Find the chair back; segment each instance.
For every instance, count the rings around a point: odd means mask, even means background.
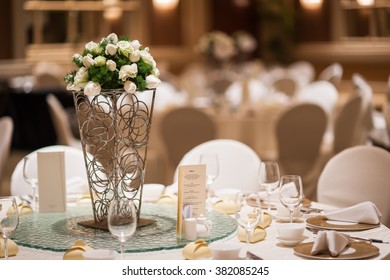
[[[0,184],[2,180],[4,175],[5,167],[7,163],[7,159],[8,160],[11,147],[12,138],[14,127],[13,121],[11,117],[5,116],[0,118]]]
[[[332,116],[337,104],[338,98],[338,92],[334,85],[327,81],[316,81],[305,86],[300,89],[296,95],[296,101],[301,102],[307,102],[316,104],[320,106],[328,115],[330,117]]]
[[[67,194],[82,194],[88,191],[88,182],[83,152],[83,150],[63,145],[55,145],[41,148],[30,153],[26,156],[29,156],[32,164],[30,164],[26,167],[37,171],[37,152],[56,152],[63,151],[65,155],[65,171]],[[17,164],[12,174],[10,188],[11,194],[16,196],[32,194],[32,190],[28,183],[25,182],[23,178],[23,163],[24,159],[21,159]]]
[[[217,132],[216,124],[208,114],[199,109],[191,107],[181,107],[172,109],[164,114],[161,118],[160,123],[160,131],[166,150],[169,165],[172,170],[176,167],[179,162],[184,155],[186,153],[194,147],[202,143],[216,138]]]
[[[340,86],[343,75],[343,67],[338,63],[332,63],[332,64],[328,66],[319,73],[318,80],[322,80],[327,81],[331,83],[337,88]]]
[[[57,141],[59,145],[65,145],[81,149],[81,142],[79,141],[73,136],[68,117],[62,105],[57,98],[52,94],[47,94],[46,100],[56,133],[57,137]]]
[[[355,144],[354,139],[355,133],[359,118],[362,99],[360,96],[352,96],[343,106],[335,117],[334,128],[333,153],[335,154],[347,148],[351,147]]]
[[[332,157],[325,166],[319,178],[318,185],[318,201],[338,207],[347,207],[363,201],[371,201],[376,204],[383,216],[382,223],[390,227],[390,205],[389,201],[390,195],[390,174],[389,170],[390,162],[390,154],[384,149],[372,146],[362,145],[358,145],[344,150]]]
[[[216,190],[232,188],[230,189],[240,189],[248,191],[259,191],[258,180],[258,171],[260,163],[260,159],[256,152],[244,143],[235,140],[225,139],[216,139],[201,144],[195,147],[185,154],[178,165],[182,165],[199,164],[201,154],[210,153],[216,154],[218,156],[219,166],[219,173],[213,184],[213,189]],[[178,173],[178,169],[176,169],[173,181],[177,183]]]
[[[278,161],[282,174],[296,174],[302,176],[305,196],[311,199],[315,196],[315,186],[309,183],[313,180],[309,179],[309,175],[317,171],[318,164],[320,157],[320,149],[322,141],[327,125],[327,116],[322,108],[315,104],[305,103],[296,104],[287,109],[278,119],[276,125],[276,136],[278,148]]]

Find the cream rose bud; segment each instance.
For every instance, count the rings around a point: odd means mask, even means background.
[[[108,55],[112,55],[112,56],[116,54],[118,47],[116,45],[112,44],[107,44],[105,53]]]
[[[123,55],[124,56],[129,57],[130,53],[133,51],[133,47],[131,46],[130,42],[126,41],[119,41],[117,44],[119,54]]]
[[[126,81],[126,79],[130,77],[130,78],[134,78],[137,76],[138,70],[137,64],[133,63],[130,65],[126,65],[122,66],[119,72],[119,79],[123,80],[121,81]]]
[[[111,40],[115,45],[118,41],[118,36],[114,33],[112,33],[108,35],[107,38],[107,39]]]
[[[76,74],[74,78],[74,83],[73,83],[75,88],[77,88],[82,89],[89,81],[89,77],[87,69],[85,67],[81,67],[76,73]]]
[[[145,48],[145,49],[141,51],[141,56],[146,63],[152,65],[154,67],[156,67],[156,63],[152,56],[151,55],[148,50],[148,48]]]
[[[102,48],[96,43],[92,41],[90,41],[90,42],[86,44],[85,48],[91,52],[95,54],[98,54],[102,52]]]
[[[146,85],[147,83],[146,87],[149,89],[153,89],[157,87],[161,82],[161,80],[155,76],[153,75],[148,75],[146,78]]]
[[[82,62],[83,57],[81,56],[83,55],[81,55],[77,53],[73,55],[72,58],[73,61]]]
[[[130,61],[134,63],[134,62],[138,62],[141,56],[141,54],[139,50],[134,50],[130,55]]]
[[[160,72],[158,68],[153,68],[152,72],[151,70],[151,74],[152,74],[157,77],[161,76],[160,75]]]
[[[90,96],[94,96],[98,95],[101,91],[101,87],[99,83],[91,81],[89,82],[88,82],[84,88],[84,94]]]
[[[115,71],[116,69],[116,65],[115,61],[111,60],[107,60],[106,65],[110,72],[111,71]]]
[[[91,55],[89,54],[85,56],[84,56],[82,60],[84,66],[88,68],[91,66],[92,66],[96,63],[95,62]]]
[[[139,50],[139,49],[141,46],[140,42],[137,40],[133,40],[131,43],[131,44],[134,49],[135,50]]]
[[[99,56],[94,59],[95,65],[100,67],[105,65],[106,63],[106,58],[102,56]]]
[[[124,88],[126,92],[131,93],[135,93],[137,89],[136,84],[131,81],[126,81],[124,84]]]

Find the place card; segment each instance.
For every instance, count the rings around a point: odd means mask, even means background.
[[[38,172],[38,183],[39,205],[39,213],[66,212],[66,188],[64,151],[58,152],[37,152]]]
[[[205,215],[206,203],[206,165],[202,164],[203,165],[184,165],[178,167],[178,205],[177,222],[177,226],[176,230],[178,235],[183,235],[183,227],[184,219],[191,218],[196,218],[201,215]]]

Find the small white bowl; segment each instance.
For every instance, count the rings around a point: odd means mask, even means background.
[[[211,251],[213,259],[218,260],[235,260],[239,259],[239,254],[242,247],[242,245],[241,244],[229,243],[214,243],[209,245],[209,247]]]
[[[119,254],[114,250],[104,249],[97,249],[95,250],[87,251],[82,254],[85,260],[113,260],[117,258]]]
[[[302,242],[305,238],[303,237],[299,239],[295,240],[286,239],[282,239],[278,237],[279,243],[286,246],[294,246]]]
[[[276,226],[279,240],[283,240],[286,244],[286,240],[287,240],[298,242],[302,241],[305,228],[305,223],[286,223],[282,224],[277,224]]]

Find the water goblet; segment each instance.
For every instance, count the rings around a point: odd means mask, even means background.
[[[236,199],[236,209],[235,218],[237,221],[238,225],[244,229],[246,234],[246,245],[249,249],[250,239],[250,232],[258,225],[261,220],[262,216],[262,212],[261,208],[260,197],[258,193],[244,192],[238,192]]]
[[[201,154],[200,157],[200,163],[206,165],[206,177],[207,199],[207,208],[210,209],[212,208],[212,204],[211,199],[213,195],[213,191],[212,187],[214,180],[218,177],[219,171],[219,162],[217,154],[213,154],[211,153],[209,154]]]
[[[37,166],[32,163],[33,158],[29,157],[30,156],[26,156],[24,157],[23,166],[23,177],[26,183],[30,185],[32,189],[32,199],[31,206],[34,212],[35,211],[37,210],[37,197],[38,177]]]
[[[301,177],[297,175],[285,175],[281,177],[280,184],[279,193],[279,197],[281,204],[289,210],[290,218],[290,223],[294,222],[293,221],[293,213],[296,208],[300,205],[304,197]]]
[[[124,257],[124,246],[126,241],[135,233],[137,226],[137,211],[132,199],[122,198],[114,198],[111,202],[109,207],[108,214],[108,228],[111,234],[119,240],[120,244],[120,251],[121,259],[125,258]]]
[[[271,193],[278,187],[280,178],[279,168],[277,163],[268,161],[269,162],[261,162],[260,164],[258,180],[259,182],[260,188],[266,192],[268,205],[267,206],[267,211],[270,215],[271,213]]]
[[[19,217],[18,210],[15,198],[11,197],[0,197],[0,235],[4,240],[4,257],[7,261],[8,257],[8,238],[10,237],[17,227],[19,222]]]

